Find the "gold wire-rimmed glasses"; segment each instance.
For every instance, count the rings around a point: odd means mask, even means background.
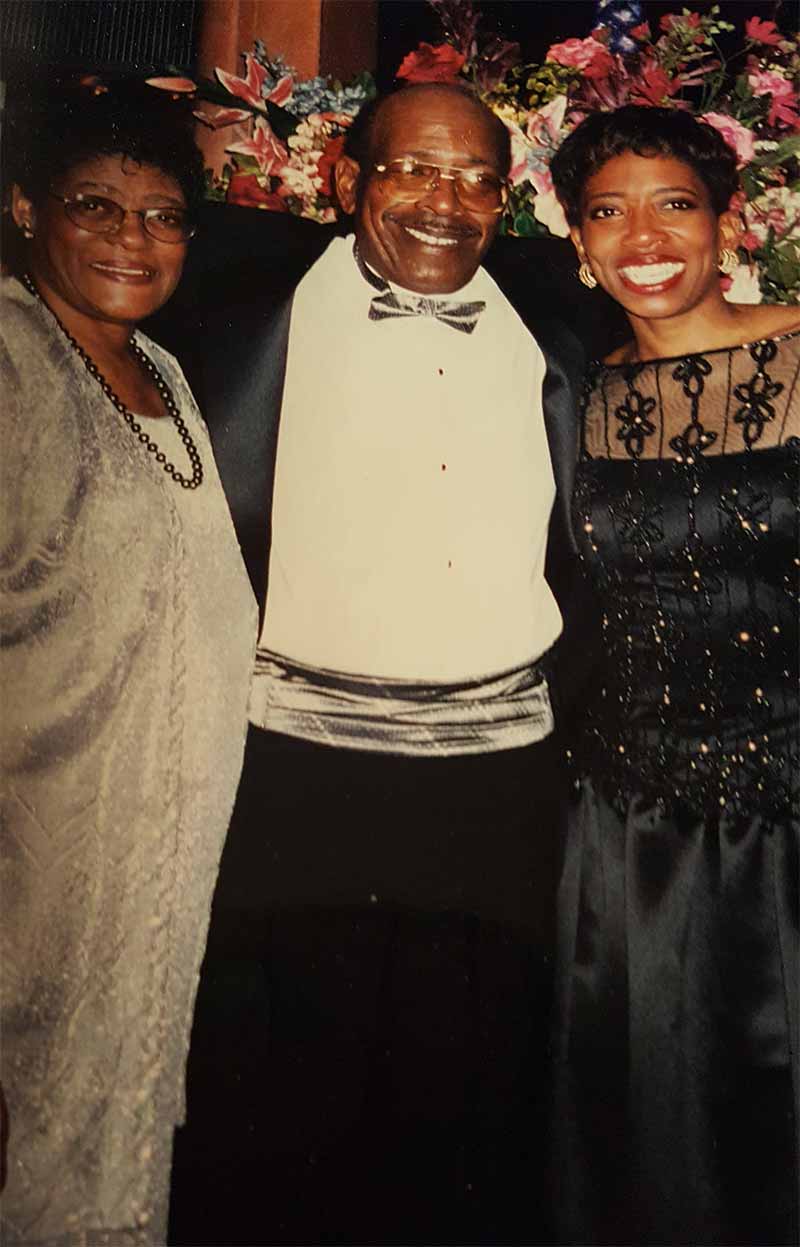
[[[385,163],[377,163],[372,166],[392,187],[395,192],[405,198],[422,197],[434,191],[443,178],[452,181],[457,199],[462,206],[469,211],[499,213],[504,209],[508,193],[507,182],[493,170],[478,166],[464,168],[443,166],[409,157],[401,157]]]

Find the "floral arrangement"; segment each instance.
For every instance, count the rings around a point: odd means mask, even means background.
[[[800,40],[781,33],[775,22],[752,17],[744,23],[742,47],[726,57],[720,44],[736,31],[733,25],[721,19],[718,4],[703,14],[687,9],[662,17],[657,32],[652,31],[637,0],[598,0],[596,28],[584,39],[572,38],[550,47],[542,64],[522,64],[519,45],[480,34],[481,16],[471,0],[428,0],[441,20],[445,42],[436,46],[423,43],[403,60],[396,75],[410,82],[467,80],[507,125],[512,139],[511,195],[503,228],[521,237],[539,234],[568,235],[566,220],[554,193],[548,165],[557,147],[587,113],[628,104],[682,108],[718,129],[736,151],[742,187],[733,206],[744,218],[738,265],[728,281],[728,296],[738,301],[796,302],[800,297]]]
[[[376,93],[371,74],[363,73],[347,85],[330,78],[317,77],[305,81],[279,56],[271,59],[263,42],[256,41],[253,53],[244,53],[245,77],[239,77],[217,67],[214,79],[197,84],[187,79],[164,78],[147,80],[157,88],[188,93],[205,106],[194,111],[197,119],[214,130],[247,123],[246,137],[232,136],[225,150],[232,158],[219,176],[208,170],[208,198],[270,210],[287,212],[326,224],[336,219],[331,180],[333,168],[343,148],[345,131],[361,108]]]

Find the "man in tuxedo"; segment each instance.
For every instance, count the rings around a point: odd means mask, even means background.
[[[388,96],[356,123],[335,172],[339,202],[354,218],[354,236],[334,239],[286,301],[223,310],[223,324],[203,340],[204,366],[192,372],[261,612],[244,773],[219,881],[190,1072],[189,1132],[214,1128],[225,1140],[214,1160],[215,1197],[226,1209],[228,1243],[550,1242],[543,1207],[549,1107],[547,1067],[554,918],[565,782],[554,721],[561,594],[573,567],[569,508],[580,358],[568,333],[545,323],[534,337],[481,265],[501,221],[510,159],[508,132],[491,112],[462,88],[429,84]]]

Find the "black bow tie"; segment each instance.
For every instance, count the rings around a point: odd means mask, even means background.
[[[365,264],[356,246],[354,246],[354,255],[360,271],[368,283],[380,292],[371,299],[368,316],[370,320],[375,321],[398,317],[421,316],[430,316],[461,332],[469,334],[474,330],[479,316],[486,306],[484,301],[462,302],[395,291]]]

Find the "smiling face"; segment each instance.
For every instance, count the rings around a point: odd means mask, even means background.
[[[74,224],[68,217],[63,203],[49,194],[34,205],[17,187],[14,192],[13,213],[18,225],[27,224],[35,234],[30,246],[29,269],[40,291],[68,329],[80,337],[88,322],[133,325],[156,311],[170,297],[180,277],[186,252],[186,243],[163,243],[151,237],[134,211],[156,207],[185,209],[185,197],[177,182],[159,169],[121,156],[100,156],[77,164],[51,187],[54,196],[97,194],[114,200],[128,211],[121,225],[110,233],[92,233]]]
[[[706,185],[688,164],[668,156],[647,157],[628,152],[609,160],[588,180],[584,192],[580,226],[573,228],[571,235],[582,260],[587,258],[599,283],[633,317],[656,319],[679,316],[702,306],[718,305],[722,300],[718,270],[719,249],[732,244],[736,231],[733,219],[727,212],[718,218],[713,210]]]
[[[337,165],[337,191],[345,212],[355,213],[355,231],[361,256],[378,275],[402,287],[424,294],[450,293],[465,285],[473,276],[498,229],[501,213],[467,210],[458,199],[452,177],[441,177],[433,190],[404,197],[373,167],[406,157],[445,167],[449,173],[457,169],[485,170],[503,178],[495,127],[483,107],[457,91],[431,88],[398,93],[385,101],[375,120],[371,146],[371,165],[363,170],[350,157],[343,157]]]

